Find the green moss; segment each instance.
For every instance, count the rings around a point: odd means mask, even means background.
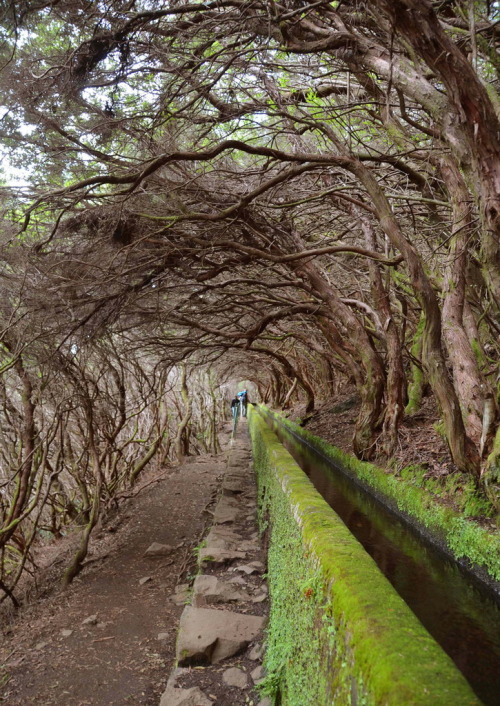
[[[478,340],[473,337],[470,341],[472,350],[476,359],[477,364],[481,370],[487,369],[488,365],[488,361]]]
[[[379,571],[373,561],[319,494],[258,413],[251,411],[250,424],[259,492],[259,519],[269,526],[268,576],[271,604],[265,663],[268,675],[261,688],[284,706],[351,704],[409,706],[479,703],[464,679]]]
[[[417,464],[412,464],[403,468],[399,472],[399,477],[407,484],[417,486],[437,499],[451,503],[455,509],[466,517],[494,517],[495,509],[490,501],[483,495],[478,492],[475,481],[470,475],[458,472],[442,477],[429,477],[427,469]]]
[[[491,451],[487,459],[485,471],[483,475],[482,481],[490,501],[499,513],[500,511],[500,426],[496,432]]]
[[[425,379],[422,367],[412,361],[411,370],[411,381],[408,387],[408,401],[405,410],[406,415],[413,415],[420,409],[422,398]],[[422,338],[425,325],[425,316],[422,312],[414,337],[411,352],[414,360],[420,360],[422,349]]]

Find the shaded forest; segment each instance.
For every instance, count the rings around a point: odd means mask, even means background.
[[[423,397],[432,397],[440,413],[440,428],[458,473],[467,473],[498,511],[500,475],[500,246],[499,3],[491,0],[342,0],[331,2],[224,0],[202,3],[138,0],[29,0],[5,4],[0,29],[0,143],[4,172],[1,187],[0,548],[0,592],[12,603],[23,572],[34,573],[32,546],[80,526],[82,542],[64,577],[68,583],[81,570],[95,524],[139,481],[144,469],[175,462],[192,453],[218,450],[217,432],[227,403],[227,387],[241,379],[252,381],[262,401],[279,408],[300,404],[308,416],[321,399],[334,399],[343,383],[353,386],[360,401],[351,448],[360,459],[392,459],[403,419],[418,414]]]

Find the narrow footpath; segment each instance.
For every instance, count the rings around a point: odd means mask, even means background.
[[[271,706],[268,698],[260,699],[255,687],[264,677],[262,664],[263,640],[268,604],[268,590],[264,579],[265,567],[265,555],[259,539],[256,518],[257,509],[255,479],[252,469],[250,447],[245,420],[241,420],[239,429],[229,451],[227,464],[213,514],[212,525],[199,550],[200,570],[192,586],[184,585],[177,588],[181,601],[185,595],[188,600],[181,617],[176,647],[176,667],[172,672],[159,706],[240,706],[246,705]]]
[[[197,688],[206,693],[206,703],[221,706],[260,703],[252,685],[261,678],[259,630],[247,634],[233,656],[226,653],[224,636],[205,649],[206,657],[185,658],[182,672],[174,672],[176,641],[180,619],[189,601],[194,600],[199,610],[226,612],[221,599],[237,606],[238,613],[255,616],[254,627],[261,629],[261,617],[266,612],[267,596],[263,581],[264,561],[256,530],[254,480],[250,467],[250,448],[246,425],[242,424],[234,442],[226,442],[223,454],[196,457],[167,472],[162,479],[125,503],[116,519],[96,533],[89,564],[68,590],[53,589],[3,628],[0,649],[0,702],[13,706],[122,706],[126,704],[163,706],[198,705],[198,700],[183,701],[182,690]],[[226,545],[220,551],[233,551],[237,557],[207,556],[211,540],[202,541],[208,531],[216,542],[236,519],[229,507],[239,504],[238,537],[225,537]],[[194,594],[191,588],[198,572],[196,556],[205,554],[210,568],[203,571],[209,578],[198,578]],[[218,507],[219,517],[213,515],[223,493],[227,493],[226,511]],[[215,665],[205,670],[191,665],[220,659]],[[232,592],[219,581],[224,573]],[[185,645],[181,650],[183,657],[187,654]]]

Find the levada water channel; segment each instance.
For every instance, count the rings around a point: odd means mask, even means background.
[[[328,459],[301,438],[266,415],[268,423],[323,497],[340,517],[429,632],[451,658],[469,682],[477,695],[486,706],[500,706],[500,596],[492,589],[482,585],[435,546],[417,533],[409,523],[400,518],[353,480],[347,471]]]

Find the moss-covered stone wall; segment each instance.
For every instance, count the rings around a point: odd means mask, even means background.
[[[281,706],[380,705],[409,706],[471,705],[480,703],[465,680],[380,572],[373,561],[317,491],[259,414],[252,410],[249,418],[259,493],[260,529],[269,531],[268,579],[271,601],[265,660],[267,675],[262,688]]]

